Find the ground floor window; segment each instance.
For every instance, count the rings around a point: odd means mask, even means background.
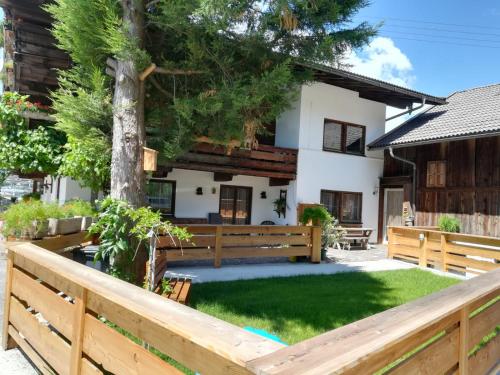
[[[174,215],[175,211],[175,195],[176,185],[175,181],[170,181],[158,179],[150,179],[147,184],[147,198],[149,206],[154,209],[161,211],[162,214],[169,215]]]
[[[220,190],[220,199],[219,210],[223,224],[230,224],[243,225],[250,224],[251,220],[251,211],[252,189],[251,187],[232,186],[226,185],[221,185]]]
[[[332,215],[340,221],[340,223],[362,223],[362,193],[325,190],[321,190],[321,194],[320,201]]]

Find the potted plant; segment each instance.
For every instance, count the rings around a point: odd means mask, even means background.
[[[300,222],[305,225],[313,225],[322,227],[322,239],[321,256],[321,260],[326,260],[326,254],[328,247],[333,245],[331,234],[334,223],[334,219],[328,212],[325,207],[321,206],[317,206],[315,207],[309,207],[305,208],[300,218]]]
[[[438,226],[441,231],[446,232],[455,233],[459,233],[460,231],[460,223],[458,219],[449,215],[443,215],[439,217],[438,222]]]
[[[273,201],[274,209],[274,210],[277,214],[280,219],[281,215],[285,216],[286,208],[286,198],[282,197],[279,198]]]
[[[49,218],[49,235],[62,235],[80,232],[80,231],[89,229],[87,228],[92,224],[93,211],[90,203],[79,199],[75,199],[70,201],[61,207],[60,211],[63,215],[56,216]]]
[[[63,210],[67,212],[69,216],[73,216],[81,219],[81,223],[80,230],[85,232],[89,228],[93,221],[95,216],[95,212],[90,202],[85,201],[80,199],[75,199],[70,201],[63,206]]]
[[[312,225],[317,226],[322,225],[322,223],[326,221],[331,219],[331,216],[327,210],[322,206],[317,206],[315,207],[309,207],[305,208],[300,218],[300,222],[304,225]]]
[[[347,233],[346,230],[341,227],[338,220],[337,220],[332,215],[330,219],[325,221],[322,225],[321,244],[321,260],[326,260],[326,255],[327,249],[331,247],[336,247],[340,248],[340,244],[344,244],[344,237]]]
[[[32,200],[22,201],[12,205],[2,214],[3,226],[2,232],[7,238],[26,239],[38,239],[48,235],[48,218],[55,216],[60,216],[61,214],[58,206],[54,204],[46,204],[37,200]]]

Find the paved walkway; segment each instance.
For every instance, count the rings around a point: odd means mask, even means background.
[[[370,245],[370,249],[366,250],[339,250],[335,248],[331,248],[327,253],[327,257],[331,260],[337,262],[358,262],[380,260],[387,258],[387,245],[381,244],[377,244],[373,245]]]
[[[366,272],[408,269],[417,267],[411,264],[399,261],[386,259],[372,261],[356,262],[328,263],[317,264],[303,263],[256,264],[246,265],[223,266],[221,269],[216,269],[212,266],[208,267],[179,267],[173,268],[166,272],[165,277],[187,277],[192,279],[194,283],[198,283],[216,281],[227,281],[248,279],[278,277],[283,277],[305,275],[333,274],[345,272]]]

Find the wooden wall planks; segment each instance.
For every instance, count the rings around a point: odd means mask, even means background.
[[[395,154],[417,162],[416,226],[435,226],[439,216],[446,213],[454,215],[461,221],[461,232],[473,234],[500,237],[500,136],[496,136],[458,141],[446,142],[396,149]],[[428,188],[426,184],[427,162],[434,160],[447,160],[446,188]],[[395,160],[386,151],[384,161],[384,177],[411,176],[411,171],[408,166]],[[411,189],[411,185],[406,184],[404,188],[408,194]]]

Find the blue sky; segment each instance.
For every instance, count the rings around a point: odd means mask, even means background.
[[[384,25],[370,46],[352,56],[348,61],[354,64],[353,71],[398,83],[429,94],[445,96],[455,91],[500,82],[500,0],[372,0],[370,5],[358,14],[354,21],[364,20],[375,23],[384,20]]]

